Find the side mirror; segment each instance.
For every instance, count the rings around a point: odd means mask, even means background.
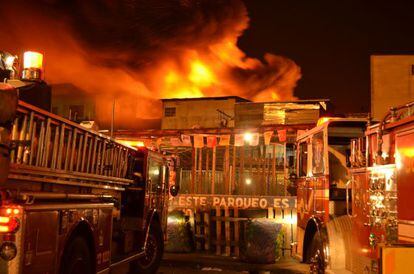
[[[169,190],[171,195],[172,196],[174,197],[178,195],[179,191],[179,189],[176,185],[172,185]]]

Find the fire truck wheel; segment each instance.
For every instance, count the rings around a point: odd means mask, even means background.
[[[319,274],[324,274],[325,272],[325,259],[323,245],[323,241],[319,233],[316,233],[313,238],[308,250],[308,263],[310,263],[310,273]]]
[[[72,239],[71,239],[63,255],[62,260],[61,269],[60,274],[92,274],[91,254],[88,245],[83,237],[78,236]]]
[[[156,273],[161,261],[163,253],[164,247],[164,242],[163,237],[162,230],[159,224],[156,222],[151,225],[146,246],[146,252],[144,257],[137,261],[136,266],[136,273],[145,274],[151,274]]]

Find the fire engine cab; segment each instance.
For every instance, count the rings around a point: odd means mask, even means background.
[[[298,253],[302,261],[311,263],[311,271],[315,273],[324,273],[326,268],[332,272],[347,273],[414,273],[414,214],[412,209],[414,189],[414,164],[414,118],[412,114],[414,103],[391,109],[381,122],[371,125],[367,119],[351,118],[331,118],[323,120],[314,128],[299,136],[297,140],[297,188],[298,210]]]
[[[329,239],[328,224],[346,214],[346,188],[349,177],[348,171],[351,139],[363,136],[367,119],[357,118],[323,118],[318,121],[318,125],[314,128],[305,132],[297,137],[297,172],[296,177],[297,195],[298,228],[297,233],[298,243],[297,250],[303,261],[309,263],[315,260],[324,266],[326,259],[331,259],[328,243],[333,239]]]
[[[1,75],[6,75],[6,83],[0,83],[0,273],[14,274],[21,273],[109,273],[114,270],[118,273],[123,270],[129,273],[155,273],[161,260],[169,190],[173,195],[177,195],[177,187],[169,185],[169,171],[175,168],[176,161],[161,154],[144,148],[137,149],[126,146],[100,133],[84,128],[78,124],[22,101],[18,97],[18,90],[29,85],[41,84],[41,66],[36,62],[25,61],[25,70],[21,78],[17,76],[14,63],[9,56],[2,54],[3,58],[0,65]]]

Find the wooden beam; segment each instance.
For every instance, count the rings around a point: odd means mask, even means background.
[[[198,185],[196,189],[197,189],[197,193],[202,193],[203,190],[201,189],[203,188],[202,181],[203,177],[202,172],[202,162],[203,148],[199,148],[198,165],[198,181],[197,185]]]
[[[208,211],[204,212],[204,237],[205,241],[204,244],[204,248],[206,251],[210,250],[210,213],[211,212]]]
[[[226,220],[225,223],[225,254],[226,256],[230,256],[231,254],[231,244],[230,227],[230,221]],[[227,206],[224,210],[225,214],[225,217],[229,217],[229,209]]]
[[[225,152],[224,159],[223,163],[224,165],[223,169],[224,173],[224,194],[229,194],[229,178],[230,180],[229,171],[229,162],[230,164],[229,155],[229,146],[225,146]]]
[[[216,207],[216,218],[217,216],[216,225],[216,240],[217,238],[216,245],[216,255],[221,255],[221,222],[219,218],[217,218],[221,216],[221,211],[220,207]]]
[[[192,165],[191,182],[190,189],[191,193],[195,194],[195,187],[194,189],[195,184],[196,170],[197,160],[196,162],[197,153],[197,149],[193,147],[192,152]]]
[[[272,183],[273,189],[272,193],[273,195],[277,195],[277,187],[276,170],[276,144],[273,144],[273,150],[272,167]]]
[[[238,220],[234,222],[234,239],[236,243],[234,250],[234,255],[237,257],[239,257],[240,253],[239,249],[240,237],[240,233],[239,222]],[[239,215],[238,213],[238,209],[236,206],[234,209],[234,218],[237,219]]]
[[[236,173],[236,156],[237,152],[236,150],[236,146],[233,146],[233,151],[232,172],[231,189],[230,194],[234,194],[235,193],[235,189]]]
[[[240,171],[239,180],[239,189],[238,194],[245,194],[244,169],[244,163],[245,147],[243,146],[239,148],[240,154],[240,164],[239,173]]]
[[[214,145],[212,155],[212,169],[211,186],[211,194],[215,194],[215,179],[216,163],[216,148]]]

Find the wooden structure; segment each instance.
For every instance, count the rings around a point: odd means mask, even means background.
[[[141,141],[147,146],[174,153],[179,156],[181,169],[176,174],[180,187],[179,201],[193,197],[211,197],[215,195],[225,196],[228,202],[224,204],[211,203],[203,206],[185,202],[171,207],[188,212],[193,224],[197,250],[206,250],[219,254],[240,256],[240,245],[243,241],[245,227],[248,220],[259,218],[267,218],[283,224],[284,235],[282,255],[293,254],[292,244],[296,241],[296,204],[288,206],[265,204],[266,198],[279,199],[295,194],[288,191],[296,188],[290,188],[290,174],[294,173],[296,164],[295,157],[295,144],[297,134],[314,126],[322,111],[326,110],[326,100],[313,100],[290,102],[253,103],[235,98],[195,98],[191,99],[175,99],[163,100],[163,130],[119,131],[115,133],[117,139]],[[201,118],[196,118],[203,114],[194,102],[205,104],[205,108],[214,109]],[[254,206],[238,205],[244,199],[257,199],[258,204]],[[229,120],[228,123],[218,123],[220,117]],[[197,125],[189,127],[188,121],[197,121]],[[229,100],[237,101],[231,106]],[[288,199],[296,201],[295,196]],[[213,102],[219,102],[215,108]]]
[[[190,195],[182,194],[170,199],[170,206],[171,210],[183,210],[191,218],[194,225],[194,236],[196,249],[199,251],[209,251],[219,255],[240,257],[240,253],[241,245],[244,241],[247,222],[250,220],[260,218],[266,218],[283,225],[283,239],[280,247],[282,256],[290,256],[295,253],[294,244],[296,241],[296,197],[290,197],[252,196],[220,195]]]

